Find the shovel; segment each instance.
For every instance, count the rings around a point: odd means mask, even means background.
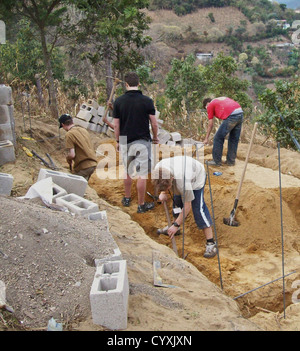
[[[253,144],[254,136],[256,132],[257,126],[257,122],[256,122],[253,129],[249,146],[242,175],[239,185],[233,208],[230,214],[230,217],[228,218],[223,218],[223,223],[229,226],[239,226],[239,222],[235,220],[235,216],[238,203],[242,185],[247,166],[251,149]]]

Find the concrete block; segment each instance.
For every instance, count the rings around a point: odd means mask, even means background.
[[[97,130],[97,124],[93,123],[89,123],[88,128],[86,129],[96,132]]]
[[[15,124],[14,113],[14,109],[13,105],[9,105],[8,108],[10,118],[10,122],[13,138],[13,140],[12,140],[15,147],[16,147],[16,141]]]
[[[169,146],[176,146],[176,142],[171,140],[169,140],[169,142],[168,140],[166,144]]]
[[[0,105],[11,105],[13,103],[12,100],[12,89],[10,87],[3,84],[0,84]]]
[[[172,141],[175,141],[176,142],[181,140],[181,134],[177,132],[172,132],[174,133],[170,133]]]
[[[99,104],[97,103],[98,102],[92,99],[88,99],[87,101],[87,105],[91,106],[95,109],[98,110]]]
[[[87,181],[84,177],[67,173],[60,172],[41,168],[38,177],[38,181],[45,178],[52,177],[53,183],[54,183],[66,190],[67,193],[73,193],[83,197],[87,186]]]
[[[119,248],[115,249],[114,250],[114,254],[104,258],[99,259],[95,259],[95,266],[97,267],[108,261],[116,261],[123,260],[122,254]]]
[[[13,142],[14,140],[12,129],[10,122],[5,124],[0,124],[0,141],[8,140]]]
[[[104,126],[104,124],[103,117],[98,115],[100,118],[98,123],[100,126]]]
[[[87,119],[89,115],[93,116],[97,116],[98,114],[98,108],[93,107],[93,105],[90,105],[86,103],[85,103],[80,106],[80,109],[77,115],[78,118],[81,118],[87,120]]]
[[[114,129],[113,129],[110,127],[109,126],[106,132],[107,135],[111,138],[115,138],[115,136]]]
[[[102,127],[102,133],[106,134],[107,131],[109,127],[107,124],[104,124]]]
[[[9,140],[3,140],[5,141],[0,141],[0,166],[1,166],[6,163],[15,161],[15,151],[13,143]]]
[[[161,144],[166,144],[171,138],[171,137],[170,133],[169,133],[162,129],[160,129],[158,135],[160,145]]]
[[[54,183],[52,183],[52,190],[53,194],[52,201],[55,202],[58,197],[63,197],[61,196],[67,195],[67,191],[65,189]]]
[[[102,118],[100,118],[102,117],[98,115],[96,116],[92,116],[91,121],[90,119],[90,123],[92,123],[96,124],[100,122]]]
[[[82,127],[86,129],[88,129],[89,125],[89,122],[82,119],[76,118],[77,117],[73,118],[73,120],[74,124]]]
[[[72,194],[68,194],[61,197],[56,198],[56,204],[65,207],[69,209],[69,211],[75,214],[80,216],[84,216],[99,211],[98,205],[80,196],[70,193]]]
[[[10,115],[9,106],[7,105],[0,105],[0,124],[5,124],[10,123]]]
[[[121,330],[127,328],[128,300],[129,294],[129,287],[127,271],[127,264],[125,260],[121,260],[119,261],[108,261],[97,267],[90,293],[90,299],[92,318],[94,323],[108,328],[112,330]]]
[[[0,173],[0,195],[5,195],[10,196],[12,188],[13,182],[13,176],[9,174],[4,173]]]
[[[103,116],[105,112],[105,107],[101,106],[99,106],[97,111],[98,113],[98,115]]]
[[[76,117],[78,118],[76,119],[84,120],[82,121],[89,122],[91,120],[92,116],[91,112],[86,109],[85,110],[81,109],[80,109]]]

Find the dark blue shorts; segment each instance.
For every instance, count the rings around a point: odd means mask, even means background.
[[[191,204],[192,205],[192,209],[195,221],[199,229],[204,229],[212,226],[212,221],[210,213],[206,204],[204,200],[204,187],[198,190],[193,190],[194,195],[195,197]],[[181,195],[174,195],[174,206],[180,207],[183,208],[183,204]]]

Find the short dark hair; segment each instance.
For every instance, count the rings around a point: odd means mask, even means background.
[[[213,100],[210,98],[205,98],[203,101],[203,108],[205,109],[207,104],[211,102]]]
[[[134,72],[130,72],[125,75],[125,81],[130,87],[134,87],[139,85],[139,79],[138,75]]]
[[[66,125],[70,125],[74,122],[73,121],[72,117],[68,114],[64,114],[60,116],[59,121],[59,128],[62,128],[62,124]]]

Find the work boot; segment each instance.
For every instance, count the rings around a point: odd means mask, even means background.
[[[234,166],[235,164],[235,162],[231,163],[233,162],[229,162],[227,161],[224,163],[228,166]]]
[[[121,201],[124,207],[129,207],[130,206],[131,198],[129,198],[123,197],[122,201]]]
[[[149,210],[152,210],[154,207],[154,202],[146,202],[142,205],[138,205],[137,213],[143,213]]]
[[[211,166],[216,166],[217,167],[223,165],[221,163],[217,163],[213,160],[209,160],[211,161],[207,161],[207,164]]]
[[[210,258],[214,257],[217,253],[217,248],[215,243],[207,243],[206,246],[206,250],[204,254],[205,259],[206,258]]]

